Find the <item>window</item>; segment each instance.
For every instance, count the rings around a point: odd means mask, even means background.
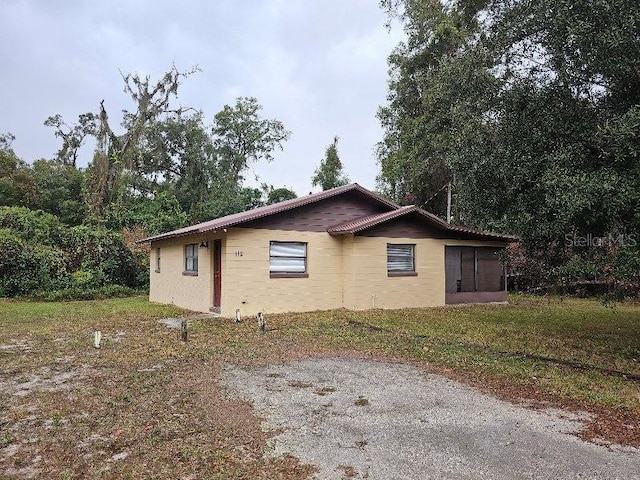
[[[269,264],[270,266],[270,277],[308,277],[307,270],[307,244],[302,242],[281,242],[271,241],[269,250],[270,258]]]
[[[160,274],[161,262],[160,248],[156,248],[156,267],[155,272]]]
[[[198,270],[198,244],[189,244],[185,246],[185,273],[190,274],[197,274]]]
[[[387,244],[387,270],[389,276],[405,276],[416,275],[415,268],[415,244]]]

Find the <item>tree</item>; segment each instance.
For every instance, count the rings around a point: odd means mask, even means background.
[[[137,198],[169,191],[176,198],[182,210],[188,214],[188,219],[200,218],[203,206],[211,194],[212,175],[215,169],[216,158],[208,129],[204,124],[202,111],[183,115],[173,114],[151,123],[145,133],[140,145],[137,171],[131,173],[129,181],[131,187],[128,194],[131,198],[129,203]]]
[[[228,172],[235,177],[237,184],[243,180],[241,173],[252,164],[261,160],[268,162],[273,160],[273,152],[277,149],[283,150],[283,143],[290,138],[291,132],[287,131],[279,120],[261,118],[259,114],[262,107],[254,97],[238,97],[234,106],[225,105],[222,110],[215,115],[212,127],[212,141],[221,171]]]
[[[278,120],[262,118],[260,114],[261,106],[255,98],[241,98],[237,99],[233,106],[226,105],[215,116],[211,129],[205,128],[202,111],[187,115],[173,114],[150,124],[141,143],[138,166],[140,175],[131,179],[135,195],[168,190],[173,193],[188,216],[188,222],[197,222],[263,205],[261,190],[244,187],[244,172],[254,163],[260,161],[271,161],[274,150],[283,148],[283,143],[291,135]]]
[[[101,101],[96,134],[97,144],[92,163],[87,172],[85,193],[87,204],[92,214],[99,217],[107,206],[121,196],[126,186],[120,182],[121,176],[126,169],[135,171],[139,142],[150,124],[165,114],[171,113],[179,115],[186,110],[181,107],[174,109],[170,108],[171,101],[176,97],[181,80],[197,71],[197,67],[182,73],[174,66],[159,80],[153,85],[149,76],[142,78],[136,74],[122,75],[125,85],[125,91],[135,103],[135,112],[124,111],[122,124],[125,130],[120,136],[113,130],[109,122],[109,117],[103,101]]]
[[[268,205],[280,202],[297,198],[297,194],[293,191],[285,187],[275,188],[274,190],[273,186],[269,186],[267,194],[267,200],[266,202]]]
[[[11,145],[15,137],[9,133],[4,134],[0,134],[0,206],[37,206],[39,201],[37,188],[31,170],[23,160],[19,159],[11,147]]]
[[[77,125],[68,127],[58,114],[48,118],[46,124],[55,128],[55,134],[64,141],[56,159],[57,167],[52,163],[40,163],[37,170],[54,174],[48,181],[45,175],[40,175],[42,189],[50,191],[60,188],[61,172],[72,175],[80,147],[87,136],[95,136],[96,144],[93,159],[83,174],[83,199],[91,221],[117,229],[134,228],[137,221],[144,221],[150,231],[173,222],[153,222],[152,215],[161,204],[176,214],[172,217],[179,223],[192,223],[264,204],[261,190],[244,187],[244,174],[256,161],[272,161],[275,150],[282,149],[290,134],[279,120],[264,118],[260,115],[262,107],[254,97],[239,97],[233,105],[226,105],[216,114],[210,127],[204,124],[204,113],[189,108],[173,107],[181,81],[196,71],[179,72],[174,65],[161,79],[154,83],[147,77],[142,78],[136,74],[122,75],[126,91],[134,102],[134,109],[123,112],[122,132],[115,132],[103,100],[98,114],[81,114]],[[61,209],[48,205],[48,210],[61,215]],[[57,198],[67,198],[61,189]]]
[[[63,165],[69,165],[76,167],[79,150],[83,144],[87,136],[96,136],[96,124],[97,116],[92,113],[79,114],[78,123],[72,126],[68,125],[63,121],[62,116],[58,114],[48,117],[44,124],[55,129],[55,136],[61,138],[62,144],[56,155],[55,159]]]
[[[400,203],[418,204],[444,217],[446,210],[446,186],[453,176],[449,163],[460,147],[460,140],[471,134],[477,137],[481,116],[489,104],[496,83],[486,68],[488,60],[485,51],[467,48],[466,43],[476,35],[478,27],[472,11],[456,9],[440,2],[387,0],[381,3],[391,16],[397,16],[404,23],[407,40],[399,44],[389,58],[390,72],[388,104],[379,109],[378,116],[384,130],[384,139],[377,146],[376,151],[381,170],[378,179],[381,191]]]
[[[63,163],[57,160],[47,160],[41,159],[34,162],[32,166],[32,172],[39,198],[37,207],[58,217],[62,223],[69,225],[81,225],[87,218],[87,210],[82,198],[82,189],[84,177],[83,172],[72,165]]]
[[[633,246],[603,250],[579,247],[566,241],[567,235],[613,236],[637,232],[640,227],[640,149],[637,137],[640,96],[639,56],[640,4],[630,0],[541,0],[533,3],[510,0],[474,1],[384,0],[381,5],[402,22],[408,38],[390,56],[389,102],[378,113],[386,135],[378,147],[381,189],[400,202],[411,196],[442,215],[443,203],[437,189],[455,177],[457,219],[471,226],[519,234],[528,255],[541,259],[550,275],[561,276],[565,265],[573,278],[579,266],[587,274],[593,264],[603,276],[623,257],[625,265],[633,265]]]
[[[312,186],[319,186],[324,190],[326,190],[348,184],[350,179],[344,174],[342,164],[338,155],[337,147],[338,137],[336,136],[331,144],[326,148],[325,156],[321,161],[320,165],[315,171],[312,181]]]

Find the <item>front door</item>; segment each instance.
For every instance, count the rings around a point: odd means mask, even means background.
[[[221,257],[221,240],[218,239],[213,241],[213,270],[214,274],[213,285],[214,294],[213,303],[214,308],[219,310],[221,306],[221,284],[222,280]]]

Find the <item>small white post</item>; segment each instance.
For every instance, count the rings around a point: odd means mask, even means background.
[[[96,329],[93,333],[93,344],[94,348],[98,349],[101,348],[101,331],[97,330]]]
[[[240,323],[241,322],[241,318],[240,309],[236,309],[234,322],[236,323]]]

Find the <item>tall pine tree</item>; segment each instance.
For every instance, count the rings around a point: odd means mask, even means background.
[[[343,166],[338,154],[337,145],[339,138],[336,136],[331,144],[327,147],[324,159],[323,158],[320,165],[315,171],[312,181],[312,186],[320,186],[323,190],[327,190],[333,188],[345,185],[349,182],[349,178],[343,173]]]

